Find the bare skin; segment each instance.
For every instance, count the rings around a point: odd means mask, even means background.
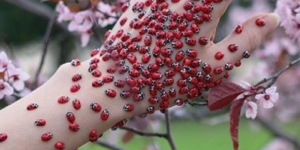
[[[150,96],[145,88],[142,90],[146,92],[145,100],[137,103],[130,98],[123,100],[118,95],[114,98],[109,98],[104,94],[106,89],[114,89],[119,94],[122,90],[115,87],[113,83],[105,84],[105,86],[97,88],[92,88],[91,83],[96,79],[87,71],[88,69],[90,60],[86,60],[79,67],[73,67],[68,63],[61,66],[53,76],[43,85],[22,99],[0,111],[0,133],[7,133],[9,138],[4,142],[0,142],[0,150],[25,150],[55,149],[53,145],[59,141],[64,142],[67,150],[74,150],[89,141],[89,132],[95,128],[99,134],[103,133],[122,119],[127,119],[145,112],[149,104],[147,100]],[[262,14],[251,18],[243,24],[243,32],[240,34],[233,33],[219,43],[213,43],[214,34],[220,18],[233,0],[225,0],[218,4],[213,4],[214,8],[212,15],[212,21],[201,25],[201,36],[210,37],[209,45],[203,46],[197,45],[199,59],[209,63],[214,68],[218,66],[223,66],[229,62],[235,63],[242,58],[242,53],[247,50],[251,52],[259,46],[270,32],[271,32],[277,27],[279,20],[277,16],[273,14]],[[102,110],[105,109],[109,110],[110,116],[107,121],[100,120],[100,114],[91,110],[90,103],[97,102],[102,106]],[[70,131],[68,127],[69,123],[66,118],[66,112],[73,112],[76,117],[76,121],[80,126],[80,130],[77,132]],[[72,76],[77,73],[82,74],[83,79],[78,82],[82,88],[76,93],[70,93],[70,86],[74,84],[71,80]],[[111,60],[105,62],[101,60],[97,67],[102,73],[102,77],[107,74],[106,67],[111,66],[115,63]],[[128,20],[124,27],[121,27],[118,22],[112,31],[112,34],[116,32],[121,28],[135,36],[139,33],[134,30],[130,30]],[[179,3],[170,5],[170,10],[183,11],[182,5],[188,0],[181,0]],[[52,132],[54,136],[50,141],[44,142],[41,139],[41,135],[46,132]],[[62,105],[57,103],[57,99],[64,95],[70,97],[70,102]],[[231,54],[227,49],[228,45],[236,43],[239,47],[239,51]],[[81,102],[81,110],[75,110],[72,105],[72,100],[77,97]],[[123,106],[128,103],[133,103],[135,107],[134,111],[130,112],[124,112]],[[48,123],[42,127],[38,127],[33,124],[36,119],[45,119]],[[226,55],[222,60],[218,61],[214,58],[215,53],[221,50]],[[35,110],[29,112],[26,108],[29,103],[38,103],[39,107]],[[137,16],[130,11],[126,11],[120,18],[126,17],[130,20]],[[260,17],[267,24],[263,27],[258,27],[255,22]],[[115,79],[122,79],[126,78],[127,74],[122,75],[115,75]],[[215,79],[221,78],[223,74],[214,76]],[[153,42],[149,49],[153,50],[155,42]],[[182,49],[188,49],[189,47],[186,43]],[[175,75],[174,79],[180,79],[179,75]],[[132,0],[131,3],[133,4],[139,0]],[[139,61],[142,55],[137,55]],[[171,107],[175,104],[171,102]],[[159,109],[157,104],[155,109]],[[170,102],[175,100],[173,97]],[[146,13],[150,13],[149,9]]]

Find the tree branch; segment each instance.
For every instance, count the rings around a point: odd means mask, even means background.
[[[284,68],[275,74],[270,77],[264,79],[259,82],[255,85],[255,87],[259,86],[265,83],[270,82],[266,85],[265,89],[266,87],[266,89],[272,86],[283,73],[291,68],[300,62],[300,58],[297,59],[291,62]]]
[[[170,128],[170,122],[168,110],[167,109],[165,113],[166,125],[166,133],[167,131],[166,135],[167,135],[166,139],[167,139],[172,150],[176,150],[177,149],[173,140],[171,133],[171,128],[170,130],[171,126]]]
[[[47,55],[47,50],[51,34],[51,32],[52,30],[57,17],[58,16],[54,14],[49,22],[47,26],[46,32],[43,39],[43,45],[42,54],[38,69],[37,70],[35,76],[35,78],[32,88],[33,89],[37,88],[38,84],[38,80],[42,69],[45,61],[46,53]]]
[[[102,146],[111,150],[125,150],[121,148],[116,146],[117,145],[110,144],[106,142],[98,140],[96,143],[101,146]]]
[[[283,131],[274,124],[267,121],[258,116],[255,120],[256,121],[266,129],[270,131],[274,136],[285,140],[293,144],[296,149],[300,149],[300,143],[295,139],[297,138],[292,137],[289,135],[285,134],[285,132]]]
[[[132,128],[124,127],[119,128],[125,130],[130,131],[138,135],[148,137],[154,136],[164,138],[168,137],[167,136],[166,134],[158,133],[149,133],[136,130]]]
[[[34,14],[43,18],[47,20],[51,20],[52,16],[57,13],[55,12],[49,7],[41,3],[38,3],[34,1],[30,0],[3,0],[5,1],[8,3],[9,3],[23,9]],[[80,37],[76,34],[68,31],[68,28],[66,24],[58,23],[60,22],[55,21],[55,25],[58,27],[66,33],[74,37],[79,41],[80,41]],[[92,44],[97,47],[100,47],[101,44],[100,41],[95,39],[96,38],[91,37],[90,42]]]

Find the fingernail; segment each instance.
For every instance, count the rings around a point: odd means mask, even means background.
[[[280,16],[276,13],[271,13],[270,15],[274,17],[276,19],[277,27],[279,24],[281,19]]]

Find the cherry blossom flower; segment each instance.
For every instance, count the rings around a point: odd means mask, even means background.
[[[246,109],[246,113],[245,111],[246,118],[250,118],[255,119],[257,115],[257,109],[258,107],[256,103],[251,101],[247,101],[246,104],[247,104]]]
[[[74,18],[73,19],[70,23],[68,27],[69,31],[76,31],[81,33],[86,32],[92,28],[95,18],[95,16],[92,11],[88,10],[84,11],[81,11],[75,14]]]
[[[277,2],[277,6],[275,11],[280,17],[282,19],[281,26],[285,28],[286,33],[299,42],[300,42],[300,32],[299,28],[300,22],[299,15],[300,17],[300,2],[296,0],[278,0]]]
[[[24,73],[21,69],[17,68],[9,72],[9,78],[8,80],[11,85],[16,89],[14,90],[21,91],[23,90],[25,86],[24,81],[28,80],[29,79],[29,75],[25,72]]]
[[[1,51],[3,52],[0,52],[0,72],[3,72],[14,68],[13,64],[11,62],[8,58],[5,52]]]
[[[12,95],[14,90],[13,89],[8,83],[1,79],[0,80],[0,99],[1,99],[6,95]]]
[[[240,81],[239,85],[246,90],[246,91],[240,94],[236,99],[242,99],[246,96],[252,95],[254,92],[254,87],[249,83],[245,81]]]
[[[261,104],[262,102],[263,107],[267,109],[272,108],[277,101],[278,101],[279,95],[276,91],[277,87],[275,86],[273,86],[267,89],[266,90],[264,94],[258,94],[255,96],[255,100],[256,98]]]
[[[69,8],[65,5],[63,1],[59,1],[59,2],[56,6],[56,10],[55,8],[56,12],[60,13],[59,14],[57,20],[59,21],[57,22],[68,21],[69,21],[73,19],[74,15],[75,14],[71,12]]]
[[[117,20],[117,16],[116,12],[113,12],[112,7],[109,5],[102,2],[99,2],[97,6],[97,7],[99,11],[95,13],[98,19],[98,24],[102,27],[106,27],[108,25],[115,23]]]

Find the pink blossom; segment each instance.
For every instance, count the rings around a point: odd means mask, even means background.
[[[108,25],[115,23],[117,20],[117,16],[116,12],[113,11],[111,6],[108,4],[102,3],[104,2],[99,2],[97,6],[97,7],[99,11],[95,13],[98,19],[98,24],[102,27],[106,27]]]
[[[245,111],[246,118],[250,118],[255,119],[257,115],[257,109],[258,107],[256,103],[251,101],[247,101],[246,112]]]
[[[88,10],[84,11],[81,11],[75,14],[74,18],[73,19],[70,23],[68,27],[69,31],[76,31],[81,33],[86,32],[92,28],[95,18],[95,16],[92,11]]]
[[[9,60],[5,52],[1,51],[3,52],[0,52],[0,72],[3,72],[14,68],[13,64],[12,64],[11,60]]]
[[[239,85],[246,90],[246,91],[239,95],[236,99],[242,99],[246,96],[248,96],[254,93],[254,87],[249,83],[245,81],[240,81]]]
[[[87,46],[88,43],[90,39],[90,37],[92,34],[91,30],[90,30],[86,32],[82,32],[81,35],[81,46],[83,47]]]
[[[68,21],[69,21],[73,19],[74,15],[75,14],[71,12],[69,8],[65,5],[63,1],[59,1],[59,2],[56,6],[56,10],[55,8],[56,12],[60,13],[59,14],[57,20],[59,21],[57,22]]]
[[[12,95],[14,90],[13,89],[8,83],[1,79],[0,80],[0,99],[1,99],[6,95]]]
[[[18,91],[22,91],[23,90],[25,86],[24,81],[28,80],[30,78],[28,74],[27,73],[22,71],[21,69],[17,68],[9,72],[9,78],[8,80],[11,85]]]
[[[275,11],[280,17],[282,19],[281,26],[284,27],[285,30],[287,34],[291,36],[293,39],[298,40],[299,43],[300,41],[300,35],[299,24],[300,26],[299,20],[300,6],[300,2],[296,0],[278,0],[277,3],[277,7]]]
[[[261,103],[262,103],[264,108],[268,109],[273,107],[276,102],[278,101],[279,95],[276,91],[277,87],[275,86],[273,86],[271,87],[267,89],[266,89],[265,93],[261,94],[257,94],[255,97],[255,99],[256,99]]]

